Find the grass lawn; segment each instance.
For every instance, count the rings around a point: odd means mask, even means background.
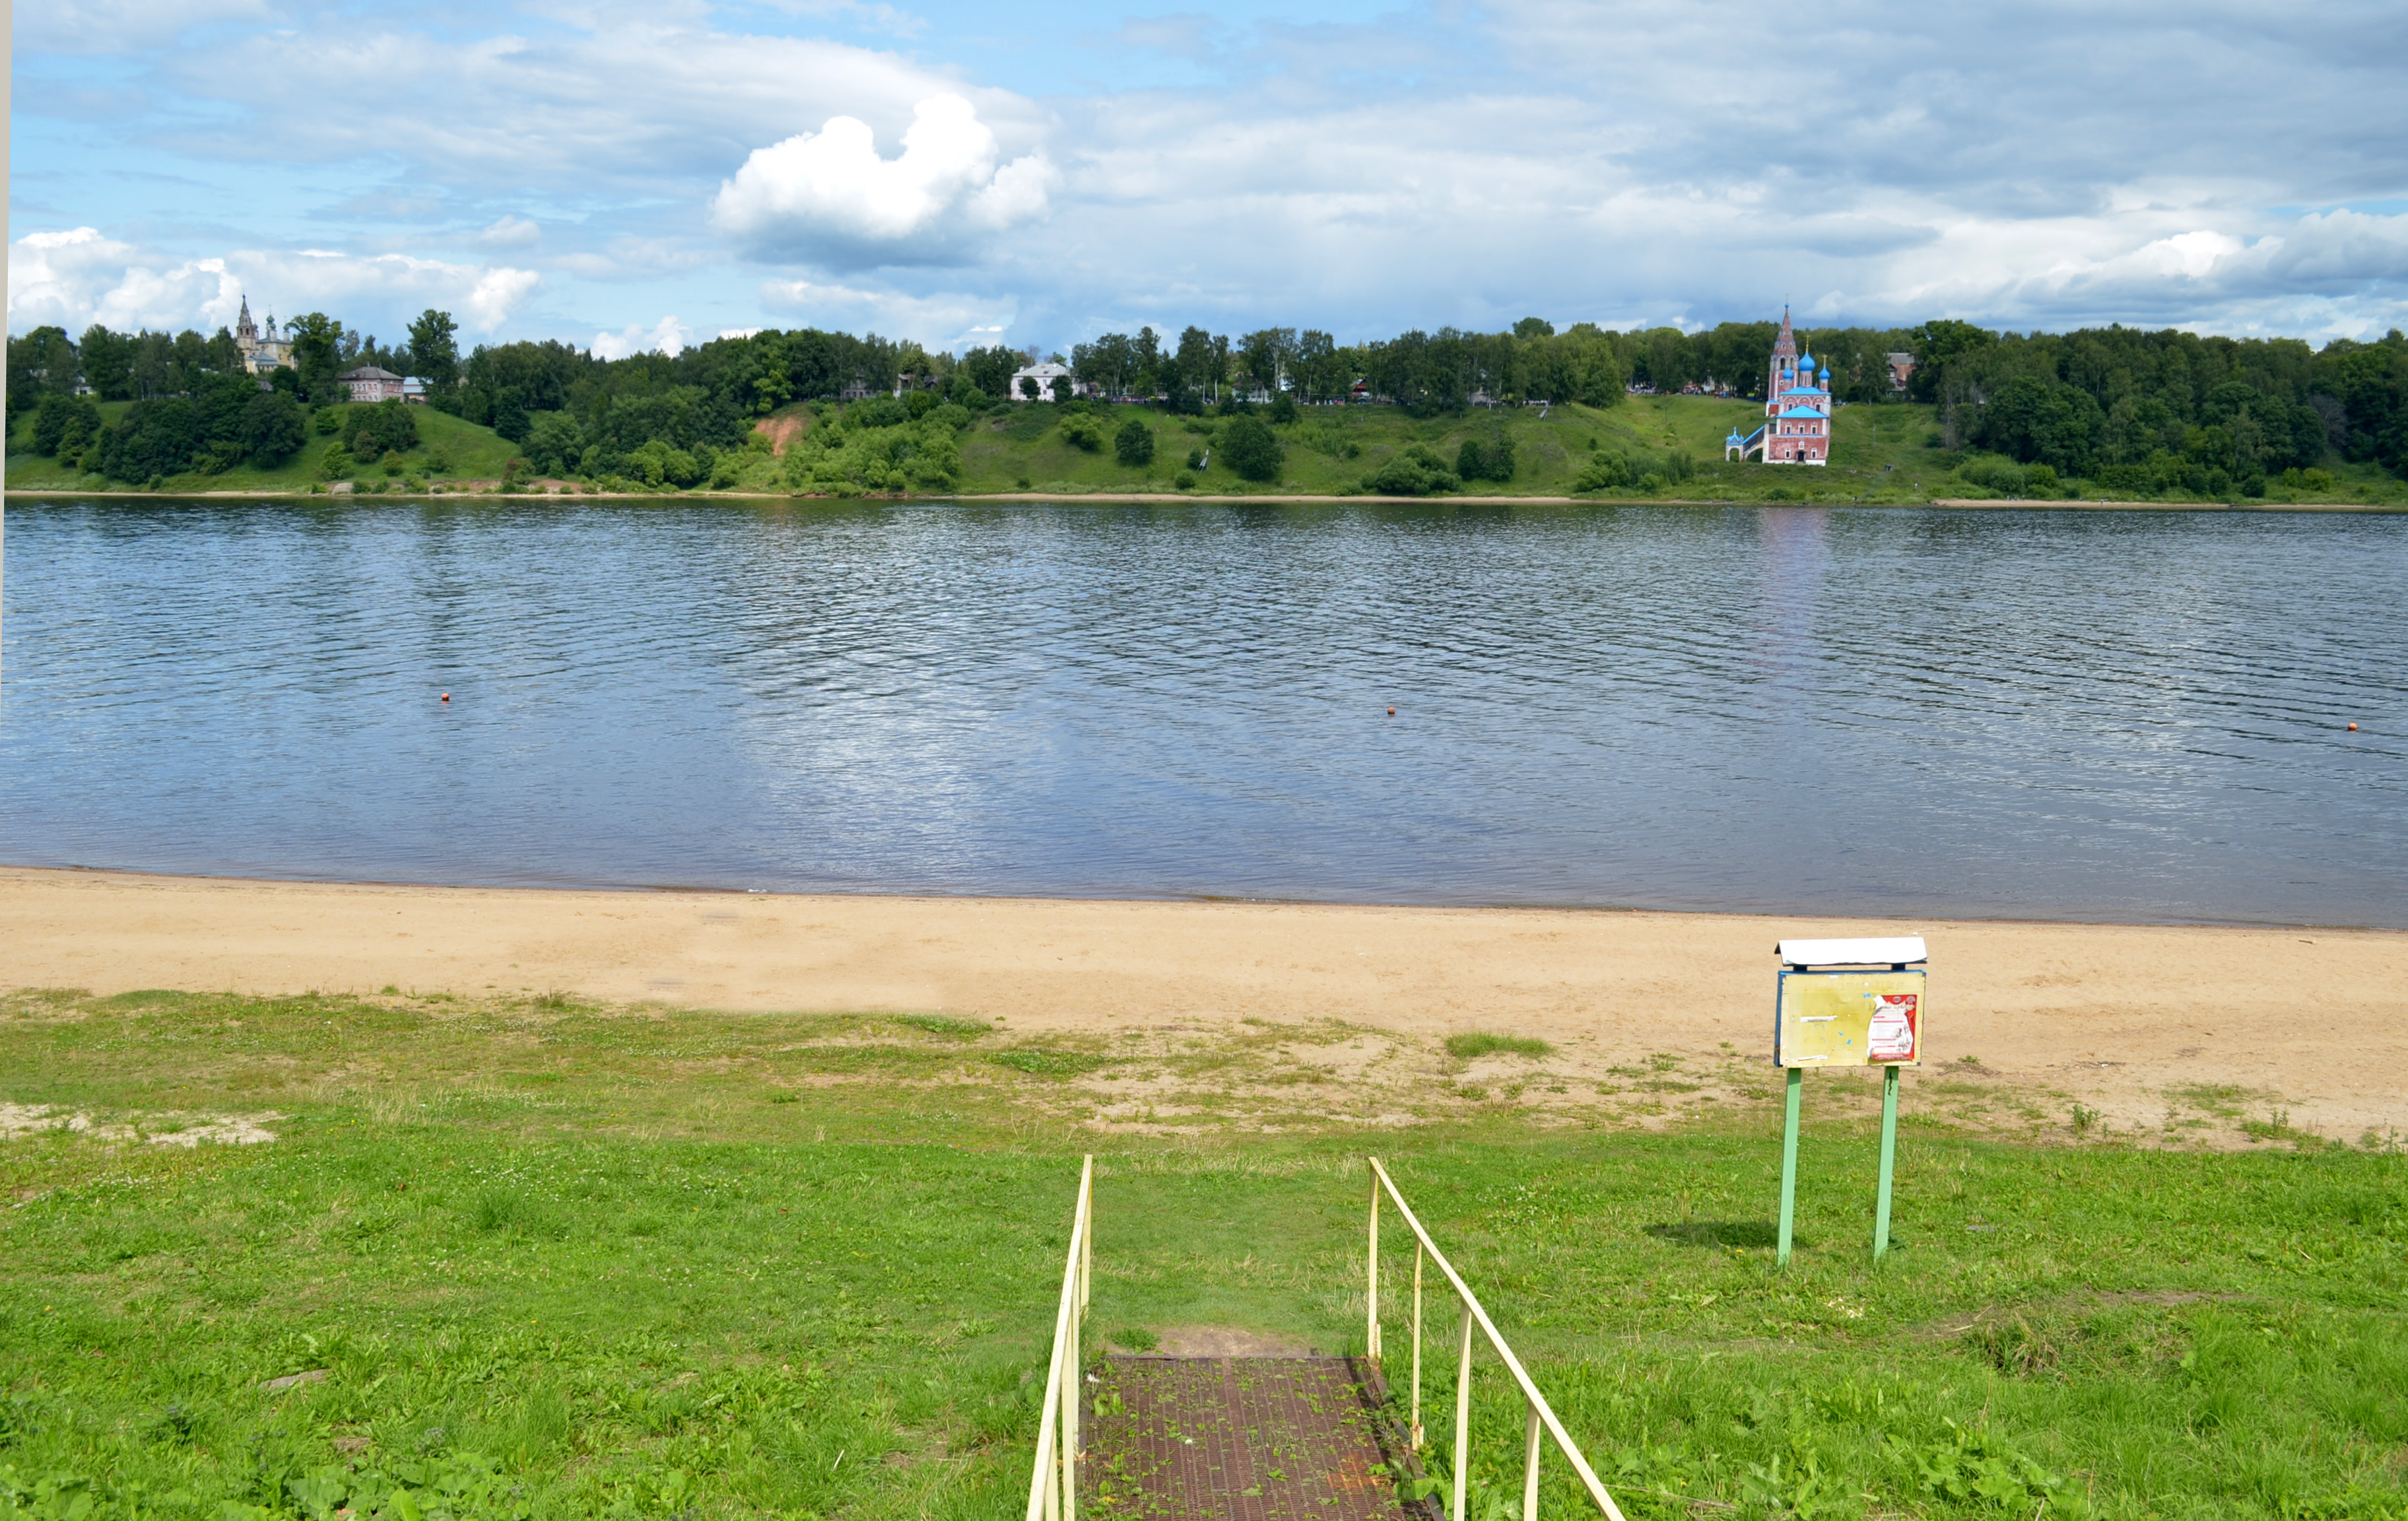
[[[1340,1352],[1360,1348],[1365,1150],[1383,1155],[1633,1516],[2408,1516],[2408,1157],[2315,1143],[2242,1154],[1998,1141],[1910,1109],[1901,1154],[1896,1254],[1877,1270],[1868,1254],[1872,1159],[1860,1105],[1810,1112],[1798,1256],[1784,1274],[1770,1261],[1778,1123],[1771,1102],[1670,1129],[1500,1101],[1369,1128],[1236,1105],[1221,1124],[1162,1141],[1101,1127],[1085,1084],[1120,1058],[1107,1043],[1033,1040],[953,1018],[743,1016],[390,993],[364,999],[18,993],[1,1000],[0,1113],[22,1132],[32,1105],[87,1124],[0,1141],[0,1515],[263,1521],[265,1516],[1010,1516],[1019,1511],[1079,1153],[1099,1154],[1094,1330],[1132,1346],[1176,1326],[1246,1327]],[[1476,1374],[1475,1519],[1517,1504],[1520,1419],[1494,1368]],[[1385,1270],[1390,1378],[1403,1382],[1411,1263],[1391,1217]],[[245,1118],[276,1135],[257,1145],[177,1142]],[[1584,1513],[1557,1466],[1547,1514]],[[1441,1353],[1426,1399],[1452,1409]],[[1328,1073],[1306,1064],[1292,1075],[1302,1100]]]

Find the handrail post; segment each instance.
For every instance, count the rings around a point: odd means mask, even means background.
[[[1372,1167],[1368,1169],[1369,1186],[1367,1279],[1367,1325],[1366,1356],[1374,1364],[1381,1362],[1383,1352],[1379,1316],[1379,1236],[1381,1183],[1374,1157]]]
[[[1413,1282],[1413,1317],[1412,1340],[1412,1385],[1410,1440],[1413,1450],[1418,1453],[1426,1439],[1420,1415],[1422,1385],[1422,1350],[1424,1325],[1423,1298],[1423,1277],[1424,1249],[1417,1240],[1415,1245],[1415,1257]]]
[[[1537,1404],[1533,1401],[1526,1401],[1527,1412],[1523,1506],[1523,1521],[1537,1521],[1540,1471],[1541,1454],[1541,1427]]]
[[[1474,1322],[1469,1304],[1462,1306],[1456,1402],[1453,1483],[1454,1505],[1451,1521],[1466,1521],[1470,1406],[1470,1371]]]

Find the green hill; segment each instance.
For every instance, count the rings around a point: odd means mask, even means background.
[[[880,427],[867,418],[904,415],[895,402],[868,402],[878,414],[822,402],[791,405],[757,423],[751,448],[716,453],[697,449],[697,472],[717,493],[951,495],[1167,494],[1338,496],[1398,494],[1392,467],[1409,459],[1453,470],[1467,441],[1490,453],[1510,445],[1511,476],[1464,481],[1440,495],[1666,500],[1909,503],[1948,497],[2114,497],[2117,494],[2084,481],[2026,487],[2015,466],[1943,449],[1934,408],[1905,403],[1842,407],[1835,417],[1831,465],[1807,469],[1723,460],[1724,438],[1761,422],[1761,403],[1697,396],[1634,396],[1619,407],[1507,408],[1423,419],[1387,406],[1302,408],[1294,421],[1270,426],[1283,457],[1274,479],[1248,481],[1230,467],[1226,444],[1237,418],[1175,416],[1150,407],[1025,404],[974,415],[949,407],[920,422]],[[382,494],[494,489],[522,449],[487,428],[431,409],[410,409],[421,442],[396,456],[343,464],[355,490]],[[239,465],[217,474],[187,473],[159,482],[161,492],[300,492],[327,489],[326,453],[336,438],[316,430],[325,409],[298,454],[272,469]],[[2408,486],[2372,466],[2332,463],[2294,486],[2270,483],[2266,499],[2408,506]],[[137,490],[30,452],[30,412],[11,429],[6,481],[14,491]],[[1153,435],[1150,462],[1122,464],[1115,440],[1132,421]],[[648,492],[647,486],[616,477],[567,489]],[[100,411],[114,422],[129,404],[107,403]],[[817,465],[840,451],[841,470]]]
[[[358,489],[397,491],[497,481],[517,452],[514,446],[490,429],[428,408],[410,409],[420,438],[419,445],[393,459],[357,466],[345,474]],[[300,452],[278,466],[265,468],[245,462],[215,474],[194,472],[165,478],[157,488],[164,493],[243,492],[302,492],[326,484],[322,465],[333,437],[312,428]],[[102,476],[31,452],[32,412],[22,415],[9,430],[6,481],[9,490],[146,490],[143,483],[106,481]],[[132,404],[121,401],[99,404],[104,422],[116,423]],[[321,409],[321,414],[345,409]]]

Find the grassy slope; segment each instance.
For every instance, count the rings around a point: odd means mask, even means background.
[[[515,449],[493,431],[425,407],[415,410],[422,444],[404,457],[405,474],[434,481],[497,479]],[[162,490],[183,493],[237,491],[303,491],[319,482],[317,464],[329,439],[311,432],[300,452],[272,470],[242,465],[217,476],[189,474],[169,479]],[[16,490],[133,489],[122,481],[104,487],[99,477],[62,467],[57,460],[27,452],[32,413],[22,415],[10,437],[7,468],[7,486]],[[113,422],[130,403],[102,403],[103,415]],[[359,479],[371,485],[387,480],[381,469],[360,471]],[[449,468],[431,471],[431,462],[440,457]]]
[[[1700,397],[1635,397],[1612,409],[1557,407],[1545,418],[1519,409],[1420,421],[1391,408],[1309,409],[1297,423],[1279,429],[1287,452],[1286,469],[1276,483],[1255,485],[1217,467],[1199,479],[1202,492],[1323,495],[1354,491],[1388,458],[1416,441],[1435,447],[1451,460],[1462,442],[1502,428],[1515,440],[1518,469],[1510,482],[1481,482],[1466,490],[1483,495],[1569,495],[1594,441],[1604,449],[1681,450],[1700,464],[1697,479],[1664,494],[1692,499],[1759,500],[1777,491],[1805,500],[1920,501],[1966,492],[1949,478],[1956,459],[1937,447],[1933,408],[1913,405],[1842,408],[1836,418],[1832,464],[1818,470],[1722,461],[1724,441],[1730,431],[1750,432],[1761,422],[1761,404]],[[1110,409],[1107,433],[1138,415],[1156,430],[1156,457],[1149,467],[1122,466],[1110,452],[1088,453],[1066,445],[1041,408],[1000,419],[982,419],[964,438],[964,495],[1033,490],[1058,493],[1168,490],[1191,450],[1205,442],[1190,423],[1144,409]],[[2330,465],[2349,499],[2404,500],[2408,490],[2373,467]]]
[[[1195,490],[1212,495],[1350,495],[1386,460],[1413,443],[1429,444],[1452,460],[1463,440],[1506,430],[1515,441],[1518,471],[1509,482],[1481,481],[1468,491],[1482,495],[1569,495],[1591,448],[1684,452],[1699,464],[1697,478],[1662,495],[1702,500],[1921,501],[1968,493],[1950,474],[1955,459],[1936,446],[1932,408],[1909,405],[1843,408],[1837,416],[1832,465],[1813,470],[1722,461],[1723,440],[1733,428],[1748,433],[1760,422],[1760,404],[1698,397],[1637,397],[1608,410],[1559,406],[1545,418],[1520,409],[1418,421],[1393,408],[1313,409],[1280,431],[1287,463],[1279,481],[1256,485],[1217,466],[1202,475]],[[1186,420],[1139,408],[1106,409],[1108,433],[1137,416],[1157,433],[1156,459],[1147,467],[1122,466],[1111,450],[1088,453],[1062,440],[1052,407],[1030,406],[998,417],[981,417],[962,438],[962,495],[1034,491],[1056,495],[1168,492],[1190,450],[1206,445],[1219,419]],[[407,474],[434,481],[497,479],[514,450],[493,431],[430,409],[418,412],[423,442],[406,461]],[[324,440],[313,434],[301,453],[273,471],[238,467],[219,477],[184,476],[168,482],[168,491],[299,491],[312,486]],[[2408,485],[2369,466],[2327,462],[2342,487],[2329,496],[2344,501],[2408,506]],[[12,452],[7,463],[10,489],[99,489],[97,478],[63,470],[50,459]],[[782,461],[749,455],[738,490],[784,492]],[[777,414],[808,425],[811,409],[798,404]],[[10,447],[22,450],[31,413],[21,419]],[[387,482],[379,470],[361,473],[366,485]],[[439,452],[450,468],[433,473],[427,464]],[[102,409],[113,418],[127,404],[110,403]]]
[[[1226,1129],[1169,1145],[1082,1131],[1079,1071],[1112,1055],[942,1020],[732,1017],[511,1000],[21,996],[0,998],[0,1101],[76,1105],[103,1120],[165,1112],[280,1112],[272,1145],[185,1151],[53,1135],[0,1143],[16,1208],[0,1214],[0,1460],[26,1488],[47,1475],[100,1479],[103,1520],[216,1515],[228,1499],[297,1515],[294,1478],[342,1486],[428,1458],[460,1476],[483,1454],[520,1498],[465,1515],[1004,1517],[1017,1514],[1078,1152],[1100,1146],[1095,1331],[1240,1324],[1343,1349],[1360,1342],[1361,1150],[1378,1147],[1635,1517],[1790,1514],[2029,1517],[2041,1509],[2125,1516],[2401,1516],[2408,1430],[2408,1178],[2401,1156],[2329,1147],[2239,1155],[1983,1142],[1910,1113],[1901,1155],[1898,1255],[1877,1272],[1864,1250],[1870,1163],[1859,1106],[1834,1112],[1812,1083],[1798,1261],[1776,1273],[1766,1251],[1776,1158],[1771,1108],[1677,1132],[1538,1125],[1510,1102],[1417,1129]],[[1490,1371],[1478,1379],[1474,1477],[1501,1499],[1518,1469],[1519,1417]],[[1402,1309],[1411,1264],[1391,1246],[1387,1303]],[[271,1394],[261,1381],[317,1368],[326,1381]],[[1267,1052],[1346,1034],[1264,1031]],[[1551,1469],[1550,1514],[1586,1511]],[[1403,1377],[1406,1332],[1390,1319],[1391,1376]],[[1312,1087],[1309,1043],[1287,1086]],[[1450,1409],[1442,1356],[1428,1402]]]

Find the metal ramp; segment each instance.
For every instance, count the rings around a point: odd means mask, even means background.
[[[1377,1158],[1367,1158],[1371,1181],[1366,1263],[1366,1354],[1363,1357],[1107,1356],[1082,1361],[1080,1349],[1092,1279],[1094,1162],[1082,1166],[1033,1466],[1025,1521],[1077,1521],[1082,1504],[1093,1517],[1168,1521],[1466,1521],[1476,1329],[1509,1373],[1526,1410],[1522,1521],[1538,1521],[1541,1461],[1550,1437],[1607,1521],[1625,1520],[1573,1441],[1457,1271],[1437,1248]],[[1412,1499],[1426,1442],[1421,1416],[1426,1264],[1433,1265],[1460,1309],[1449,1503]],[[1415,1241],[1411,1282],[1410,1398],[1392,1399],[1384,1377],[1380,1230],[1383,1197],[1402,1218]]]

